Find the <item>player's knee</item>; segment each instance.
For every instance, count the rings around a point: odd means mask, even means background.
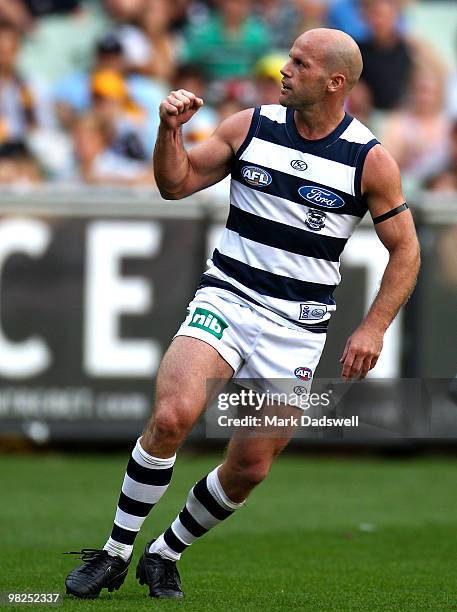
[[[193,424],[188,414],[182,404],[178,408],[170,404],[165,408],[157,407],[148,427],[151,433],[156,437],[163,440],[173,440],[180,441],[188,432],[191,428]]]
[[[150,426],[151,433],[161,440],[173,440],[181,437],[182,431],[182,426],[178,417],[170,412],[161,412],[152,419]]]
[[[270,464],[262,462],[260,463],[248,464],[239,467],[239,477],[241,481],[245,483],[248,487],[252,488],[260,484],[268,475],[270,468]]]

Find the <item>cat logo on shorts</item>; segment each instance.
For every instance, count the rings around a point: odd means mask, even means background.
[[[207,331],[218,339],[221,339],[224,331],[228,326],[222,318],[212,312],[202,308],[196,308],[190,319],[189,327],[195,327]]]
[[[306,367],[299,367],[294,370],[294,375],[298,378],[304,381],[310,381],[312,378],[312,371],[310,368]]]

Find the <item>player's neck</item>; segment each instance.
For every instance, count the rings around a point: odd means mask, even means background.
[[[296,110],[294,116],[296,126],[299,133],[303,138],[310,140],[317,140],[325,137],[335,130],[344,118],[345,114],[343,107],[326,112],[326,109],[312,107],[312,108]]]

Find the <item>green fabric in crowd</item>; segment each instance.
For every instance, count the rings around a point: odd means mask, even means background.
[[[199,64],[210,79],[219,79],[242,78],[252,76],[252,70],[258,59],[268,52],[270,47],[270,34],[267,26],[252,17],[248,18],[237,33],[231,34],[225,31],[224,25],[220,16],[215,15],[202,25],[191,27],[186,32],[182,59],[187,62]]]

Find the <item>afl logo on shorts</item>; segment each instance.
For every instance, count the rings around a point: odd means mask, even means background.
[[[310,368],[304,367],[299,367],[295,369],[294,374],[296,377],[304,381],[310,381],[312,378],[312,371]]]
[[[344,200],[338,195],[328,190],[314,186],[307,185],[300,187],[298,191],[299,195],[307,201],[322,207],[333,209],[343,207],[345,204]]]
[[[307,170],[308,167],[307,163],[302,160],[292,160],[290,163],[291,167],[296,170],[299,171],[303,171]]]
[[[272,181],[272,177],[268,172],[261,168],[253,166],[245,166],[242,170],[242,175],[246,182],[250,185],[258,187],[264,187],[269,185]]]

